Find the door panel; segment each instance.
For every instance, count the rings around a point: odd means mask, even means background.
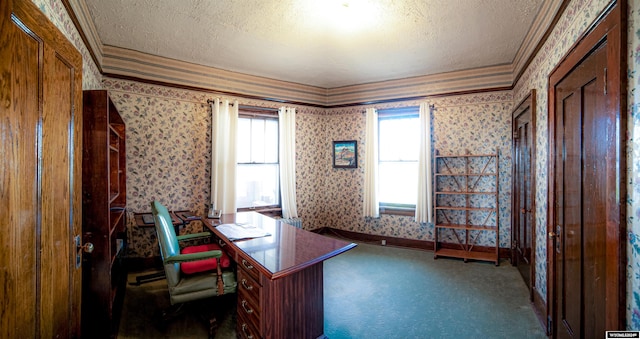
[[[72,172],[72,157],[70,153],[73,149],[73,136],[70,132],[73,110],[73,104],[70,99],[73,90],[74,70],[51,49],[45,47],[45,73],[56,79],[55,85],[45,84],[44,89],[45,101],[42,124],[42,195],[50,198],[42,203],[41,250],[41,278],[43,282],[51,282],[41,284],[41,309],[42,337],[49,337],[54,335],[69,336],[67,321],[71,314],[71,299],[68,293],[71,286],[70,276],[73,266],[71,248],[69,242],[73,235],[73,228],[70,220],[72,208],[70,191]],[[46,324],[53,324],[53,328]]]
[[[603,93],[604,81],[594,81],[583,88],[583,115],[584,119],[582,128],[583,140],[582,153],[590,155],[583,157],[583,169],[584,173],[582,211],[583,236],[582,243],[583,250],[584,302],[585,318],[584,329],[585,333],[601,333],[605,328],[605,302],[606,294],[604,282],[607,278],[605,270],[606,260],[605,248],[606,242],[606,220],[607,172],[606,164],[609,157],[607,153],[607,131],[608,127],[607,116],[602,114],[605,110]],[[603,79],[606,59],[604,47],[596,52],[596,64],[601,65],[594,70],[598,79]]]
[[[530,300],[533,300],[533,292],[535,271],[533,250],[535,246],[535,240],[533,236],[535,232],[534,217],[535,209],[534,205],[535,199],[534,187],[535,149],[534,139],[535,133],[535,89],[531,94],[525,98],[512,113],[513,145],[513,170],[512,233],[512,262],[518,269],[530,292]]]
[[[558,337],[577,338],[599,336],[605,332],[605,287],[602,282],[606,279],[604,269],[606,258],[603,251],[605,243],[606,215],[603,207],[606,199],[606,151],[607,117],[604,104],[604,70],[606,66],[606,43],[597,48],[556,86],[555,152],[556,156],[555,220],[558,236],[556,247],[556,285],[558,302]]]
[[[518,187],[517,198],[518,203],[514,211],[517,219],[516,228],[516,251],[518,262],[518,267],[528,286],[530,276],[529,271],[531,247],[531,227],[527,212],[531,209],[529,196],[531,191],[530,182],[530,160],[531,156],[530,149],[530,110],[527,110],[515,120],[518,125],[517,132],[519,136],[516,142],[517,155],[516,178]]]
[[[2,155],[5,162],[0,175],[0,208],[3,220],[9,221],[6,229],[0,233],[0,283],[0,302],[3,310],[0,322],[0,337],[57,337],[72,338],[80,336],[80,313],[81,271],[74,266],[75,245],[71,238],[81,232],[80,186],[73,183],[81,179],[81,168],[78,160],[81,154],[81,115],[82,95],[81,80],[82,60],[80,54],[37,8],[31,1],[19,0],[0,1],[0,96],[2,100],[0,107]]]

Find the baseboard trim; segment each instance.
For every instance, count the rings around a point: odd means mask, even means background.
[[[533,294],[533,298],[532,305],[534,312],[539,320],[542,328],[549,337],[551,329],[547,327],[548,323],[546,318],[547,312],[546,304],[543,299],[538,290],[534,289]]]
[[[320,234],[332,234],[349,240],[381,245],[383,240],[386,242],[386,246],[392,246],[432,251],[434,250],[434,246],[433,241],[410,239],[377,235],[368,234],[344,230],[328,227],[324,227],[311,231]],[[499,248],[499,259],[511,259],[511,252],[509,248]],[[474,249],[481,252],[491,252],[495,251],[495,248],[484,246],[474,246]],[[455,249],[459,247],[455,244],[441,243],[442,248],[448,248]]]

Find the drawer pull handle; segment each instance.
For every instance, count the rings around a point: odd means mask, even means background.
[[[247,334],[246,327],[247,329],[247,325],[248,324],[244,323],[242,325],[242,330],[244,335],[249,339],[253,339],[253,336],[249,334]]]
[[[254,266],[249,263],[244,259],[242,259],[242,263],[245,268],[250,270],[254,268]]]
[[[253,289],[253,286],[251,285],[247,285],[247,281],[246,279],[242,279],[241,283],[243,287],[247,290],[249,290],[249,291]]]
[[[242,301],[241,305],[243,309],[244,309],[247,314],[249,314],[253,313],[253,310],[251,308],[247,308],[247,302],[246,300],[242,300]]]

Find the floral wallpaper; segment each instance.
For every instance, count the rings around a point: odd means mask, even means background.
[[[362,218],[364,169],[364,134],[365,122],[364,109],[370,106],[360,106],[328,110],[324,122],[325,132],[323,150],[327,150],[324,156],[324,165],[326,172],[322,186],[325,187],[322,207],[319,212],[322,216],[320,227],[329,227],[367,234],[422,240],[433,240],[433,224],[426,225],[415,222],[413,216],[383,215],[378,219],[366,219]],[[510,184],[511,158],[510,119],[513,102],[510,92],[495,92],[493,93],[467,95],[433,99],[428,102],[436,107],[432,114],[434,148],[444,154],[495,153],[497,148],[500,153],[500,193],[499,197],[500,209],[500,247],[510,247]],[[358,140],[358,169],[338,169],[332,168],[330,148],[333,140]],[[483,246],[495,246],[495,233],[483,232],[477,244]],[[418,106],[421,101],[410,101],[372,106],[378,109],[398,107]],[[451,237],[447,237],[449,242],[455,242]]]
[[[158,252],[153,228],[140,228],[134,225],[133,213],[150,212],[149,202],[157,200],[172,210],[189,210],[204,214],[210,198],[211,138],[211,110],[207,100],[214,97],[209,93],[184,90],[129,81],[105,78],[103,82],[126,125],[127,171],[127,192],[129,244],[129,256],[134,257],[154,257]],[[318,145],[318,122],[324,110],[299,106],[297,110],[296,124],[298,130],[305,131],[296,135],[297,148],[304,151],[297,155],[297,175],[298,213],[311,226],[318,217],[314,210],[320,188],[315,183],[321,172],[313,160],[317,158],[316,151],[320,149]],[[232,100],[238,99],[240,104],[263,107],[277,107],[275,103],[264,101],[228,97]],[[201,227],[200,223],[191,223],[189,227]]]
[[[210,108],[206,102],[211,94],[106,78],[103,83],[127,125],[127,185],[128,207],[130,212],[147,212],[151,200],[158,200],[173,210],[188,209],[204,213],[209,196],[210,178]],[[385,215],[379,220],[365,220],[361,217],[363,170],[362,163],[355,169],[334,169],[331,164],[331,146],[333,140],[358,140],[364,143],[364,107],[352,107],[327,111],[306,107],[298,107],[296,126],[296,158],[298,209],[305,229],[330,227],[363,233],[427,240],[433,239],[433,226],[416,224],[411,217]],[[436,100],[432,102],[438,109],[433,113],[435,146],[444,152],[452,153],[500,151],[500,199],[501,247],[508,247],[510,236],[509,215],[510,187],[510,117],[512,98],[508,92],[470,95]],[[155,255],[155,243],[152,230],[135,227],[130,217],[130,255],[134,257],[147,257]],[[480,237],[480,245],[491,245],[495,243],[495,235]],[[261,106],[274,105],[268,102],[251,102],[244,100],[243,104]],[[419,101],[393,104],[399,106],[418,105]],[[480,132],[464,135],[469,129]],[[358,157],[361,163],[364,158],[362,154]],[[392,105],[378,107],[389,109]]]
[[[109,93],[126,124],[127,170],[127,200],[129,212],[150,212],[150,201],[157,200],[172,210],[189,210],[203,212],[209,198],[210,176],[209,165],[211,160],[209,152],[198,152],[205,145],[210,144],[210,130],[207,126],[208,105],[196,102],[169,100],[151,96],[143,96],[132,93],[125,93],[114,90]],[[133,226],[133,218],[129,218],[131,256],[151,257],[156,255],[154,228],[140,228]]]
[[[115,103],[127,124],[127,150],[129,213],[145,211],[151,199],[158,199],[173,209],[203,209],[208,197],[208,184],[209,153],[201,146],[210,140],[210,120],[206,101],[212,95],[205,93],[103,78],[80,37],[60,0],[32,0],[80,51],[83,57],[83,89],[110,88]],[[533,89],[537,89],[536,181],[536,268],[535,287],[540,296],[546,298],[546,281],[547,139],[547,99],[548,75],[607,5],[608,0],[572,0],[547,40],[524,72],[512,91],[434,98],[430,100],[437,109],[433,114],[434,148],[456,152],[500,149],[500,200],[501,246],[509,246],[510,152],[509,120],[512,107]],[[362,163],[355,169],[332,169],[331,164],[331,140],[354,139],[363,142],[364,119],[363,112],[366,106],[326,110],[297,105],[296,139],[297,151],[296,159],[298,207],[305,228],[333,227],[366,233],[425,240],[433,239],[433,226],[416,224],[411,217],[383,215],[380,219],[360,220],[362,193]],[[640,82],[640,0],[629,0],[628,17],[628,113],[627,195],[626,199],[627,215],[627,329],[640,331],[640,112],[640,93],[636,93]],[[132,257],[150,257],[156,254],[152,232],[134,226],[129,222]],[[239,99],[242,104],[276,108],[273,102]],[[376,107],[382,108],[418,105],[418,102],[399,102]]]

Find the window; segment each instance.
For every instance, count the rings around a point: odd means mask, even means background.
[[[378,118],[378,131],[379,144],[378,169],[379,199],[381,208],[404,209],[415,209],[417,194],[418,164],[420,133],[418,107],[411,108],[379,111]]]
[[[244,116],[241,111],[238,122],[238,145],[237,189],[237,208],[253,208],[269,206],[280,206],[279,164],[279,153],[278,120],[277,116],[270,117],[262,116]]]

